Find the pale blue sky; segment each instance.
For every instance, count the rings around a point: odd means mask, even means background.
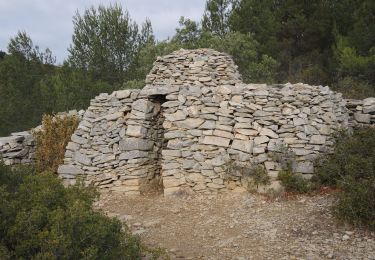
[[[140,24],[148,17],[152,22],[154,33],[159,41],[173,35],[178,24],[179,17],[184,16],[196,20],[201,20],[206,0],[120,0],[116,1],[108,0],[6,0],[0,0],[0,50],[5,51],[10,38],[16,35],[19,30],[26,31],[30,36],[34,43],[38,45],[43,49],[49,47],[60,63],[67,57],[67,49],[71,42],[71,38],[73,30],[72,18],[77,9],[81,13],[87,8],[92,5],[97,6],[101,4],[108,6],[112,3],[118,3],[128,10],[131,18]]]

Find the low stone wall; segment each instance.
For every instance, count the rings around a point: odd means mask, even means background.
[[[367,98],[363,100],[359,100],[349,99],[346,100],[346,106],[349,110],[350,125],[354,127],[361,126],[367,126],[373,124],[375,124],[375,98],[371,97],[372,98]]]
[[[60,176],[68,183],[74,183],[77,177],[82,176],[87,184],[92,184],[118,191],[122,191],[134,194],[139,194],[142,187],[159,174],[160,169],[157,151],[161,148],[158,139],[162,133],[157,132],[162,129],[159,114],[161,105],[145,100],[139,99],[139,90],[122,90],[110,94],[102,94],[92,100],[90,106],[86,111],[82,120],[67,147],[64,162],[58,169]]]
[[[25,131],[23,132],[16,132],[7,137],[0,137],[0,158],[6,165],[29,164],[34,163],[35,155],[36,143],[31,131]],[[65,115],[75,116],[81,119],[83,115],[84,111],[82,110],[78,111],[72,110],[68,112],[60,112],[55,115],[58,116],[67,116]],[[43,127],[40,125],[36,127],[33,130],[37,131]]]
[[[0,137],[0,157],[6,165],[23,164],[29,164],[34,161],[35,143],[33,136],[30,132],[25,131],[25,132],[12,133],[10,137]]]

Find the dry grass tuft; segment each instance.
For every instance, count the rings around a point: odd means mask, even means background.
[[[65,148],[70,140],[72,134],[73,134],[79,123],[79,119],[74,116],[65,116],[43,115],[42,124],[42,128],[32,132],[36,141],[36,154],[35,152],[36,166],[38,171],[47,171],[51,172],[56,173],[58,167],[63,161],[65,152]]]

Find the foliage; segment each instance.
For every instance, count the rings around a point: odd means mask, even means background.
[[[207,0],[205,10],[202,21],[202,27],[204,31],[210,32],[215,35],[222,36],[226,35],[229,31],[229,20],[231,12],[233,1],[231,0]]]
[[[249,181],[250,186],[246,188],[251,189],[252,189],[252,186],[258,189],[259,185],[266,185],[270,184],[270,178],[267,172],[263,166],[258,164],[254,165],[244,164],[240,164],[233,161],[227,164],[225,171],[226,171],[226,178],[229,179],[238,177],[242,179],[240,180],[246,181],[250,180]]]
[[[344,190],[338,194],[338,199],[336,203],[333,208],[336,217],[344,222],[352,224],[358,226],[366,226],[371,229],[375,231],[375,205],[374,201],[375,191],[375,175],[371,174],[373,175],[366,178],[356,179],[354,177],[350,176],[345,177],[344,179],[340,181],[340,187]]]
[[[0,119],[0,136],[6,135],[13,131],[29,129],[39,123],[41,114],[45,112],[51,112],[42,105],[44,102],[40,89],[39,82],[50,74],[54,72],[55,68],[49,64],[43,64],[44,59],[38,56],[38,52],[33,46],[32,40],[23,33],[18,33],[20,34],[10,41],[9,47],[10,55],[5,55],[0,64]]]
[[[274,58],[280,65],[278,69],[278,81],[289,81],[293,82],[300,81],[312,84],[332,84],[347,76],[347,70],[367,70],[371,73],[362,73],[360,79],[370,82],[373,86],[371,71],[373,71],[371,63],[375,34],[374,25],[374,18],[375,4],[371,1],[364,0],[332,1],[315,1],[311,3],[300,1],[271,1],[237,0],[230,13],[229,24],[230,30],[243,33],[252,33],[256,41],[262,44],[260,52]],[[344,50],[340,47],[340,37],[345,37],[348,49]],[[339,55],[336,50],[337,46],[340,50]]]
[[[283,170],[278,173],[278,180],[280,180],[281,184],[285,189],[288,192],[302,193],[306,193],[310,192],[314,190],[314,186],[310,181],[306,179],[300,174],[295,173],[291,170]]]
[[[8,46],[8,51],[10,54],[22,56],[24,58],[29,61],[34,61],[39,63],[52,65],[56,62],[56,58],[52,56],[52,52],[48,48],[43,52],[40,51],[39,46],[34,46],[34,45],[30,37],[24,31],[22,32],[19,31],[16,37],[10,39],[10,42]]]
[[[128,12],[123,10],[122,7],[117,5],[106,7],[100,5],[97,9],[93,7],[86,10],[82,16],[77,12],[73,18],[74,32],[72,39],[73,43],[69,49],[69,62],[72,66],[90,71],[95,79],[101,79],[111,83],[122,83],[125,72],[129,67],[140,48],[145,44],[153,40],[151,23],[147,20],[141,29],[141,34],[139,31],[139,26],[130,19]]]
[[[343,93],[345,98],[360,99],[364,98],[365,97],[374,97],[375,95],[375,87],[367,81],[358,79],[359,78],[351,77],[345,77],[343,78],[338,80],[337,82],[332,85],[332,89],[339,92]]]
[[[279,171],[278,176],[278,180],[280,180],[281,184],[285,189],[285,191],[290,192],[303,193],[307,193],[313,191],[317,186],[309,180],[303,177],[302,174],[295,173],[293,170],[296,161],[294,152],[286,146],[281,146],[278,151],[273,153],[272,156],[273,160],[279,163],[281,167],[281,171]]]
[[[121,223],[117,220],[105,217],[102,213],[92,210],[92,204],[97,195],[94,189],[76,186],[64,188],[60,180],[53,175],[44,173],[38,174],[33,174],[25,172],[16,172],[9,167],[0,164],[0,179],[2,180],[0,188],[0,259],[139,259],[141,252],[139,241],[121,228]]]
[[[33,131],[33,135],[36,141],[36,149],[35,153],[36,165],[38,171],[42,171],[57,172],[57,168],[63,161],[66,147],[69,141],[71,136],[74,132],[78,125],[79,119],[74,116],[70,116],[44,115],[42,121],[42,129],[36,129]]]
[[[375,128],[364,128],[355,130],[352,133],[345,131],[338,132],[335,137],[336,141],[334,145],[334,153],[327,157],[321,158],[317,167],[315,178],[323,185],[333,186],[335,187],[339,186],[339,182],[349,176],[356,180],[365,179],[374,175],[375,175]]]
[[[340,188],[343,191],[338,194],[338,201],[334,207],[334,211],[337,217],[342,220],[357,225],[365,225],[375,230],[375,205],[373,200],[375,195],[375,128],[355,129],[353,133],[343,132],[339,132],[336,137],[336,141],[334,149],[334,153],[320,161],[316,176],[314,177],[315,181],[322,185],[326,185]]]

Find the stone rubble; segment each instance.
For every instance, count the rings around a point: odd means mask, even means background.
[[[179,50],[163,57],[158,57],[151,72],[146,78],[146,86],[141,90],[120,90],[110,94],[103,93],[93,99],[80,124],[67,147],[64,162],[59,168],[58,173],[67,183],[74,183],[77,178],[84,178],[86,184],[93,184],[99,187],[128,194],[139,194],[150,185],[162,182],[165,196],[183,192],[218,192],[235,189],[241,185],[241,175],[228,180],[225,169],[229,162],[256,164],[263,165],[273,180],[271,187],[279,186],[276,178],[280,165],[272,160],[271,152],[279,151],[285,145],[297,155],[294,170],[309,178],[314,173],[313,160],[322,153],[330,152],[333,143],[331,135],[337,129],[374,123],[375,112],[374,108],[375,98],[369,98],[362,101],[346,101],[341,94],[331,91],[328,87],[307,85],[302,83],[269,85],[263,84],[244,84],[230,56],[209,49]],[[353,104],[357,104],[353,113]]]

